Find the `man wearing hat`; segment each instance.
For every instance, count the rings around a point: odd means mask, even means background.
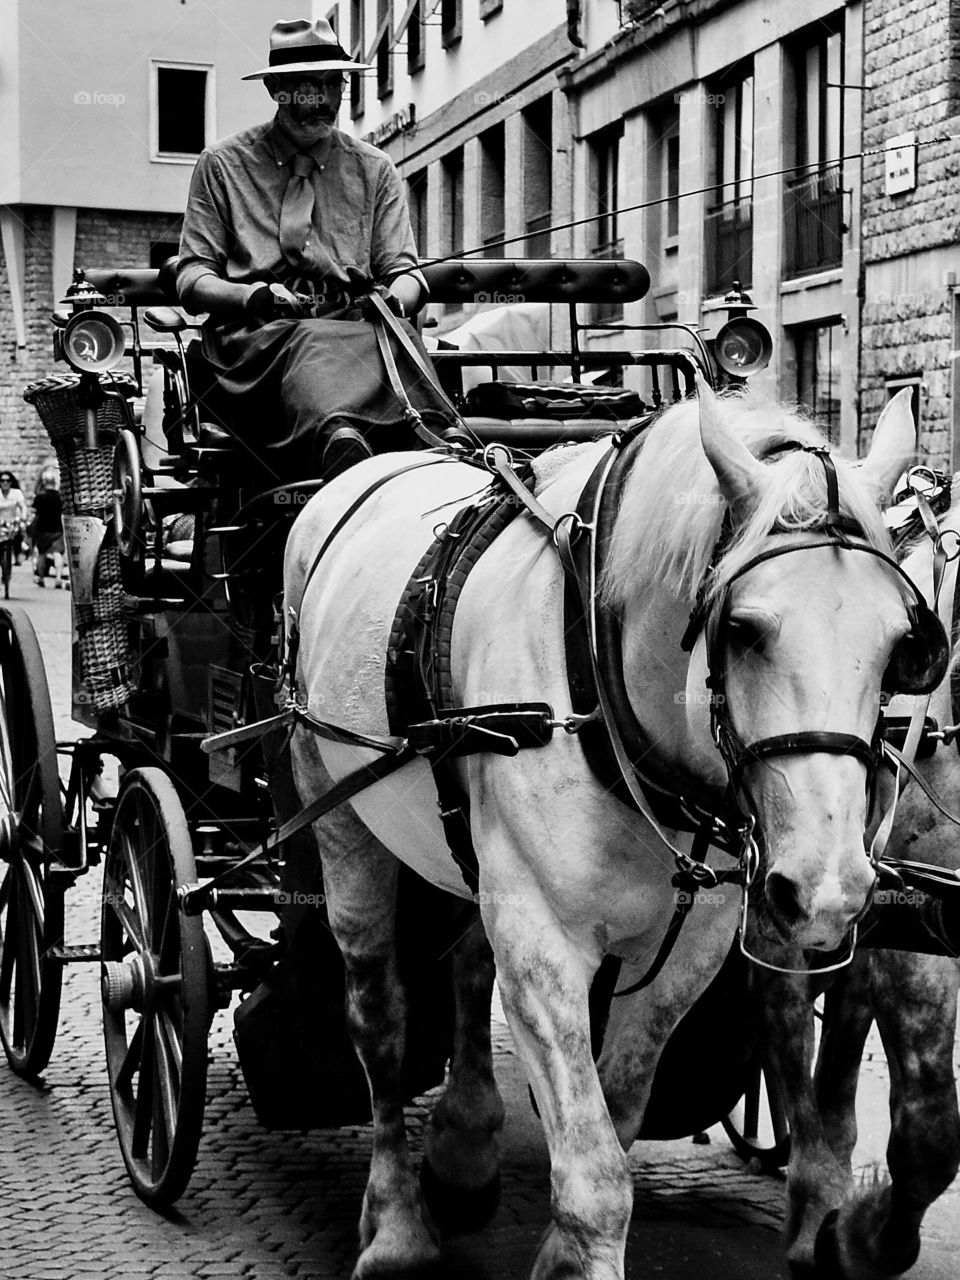
[[[244,444],[270,467],[274,484],[304,476],[306,467],[329,477],[378,448],[405,447],[403,406],[385,378],[373,328],[351,301],[351,268],[371,280],[397,317],[411,317],[427,298],[400,178],[386,154],[334,128],[346,74],[370,69],[348,58],[327,20],[278,21],[271,32],[269,65],[243,78],[262,81],[278,107],[274,119],[214,144],[200,156],[192,179],[181,240],[177,284],[180,301],[191,313],[209,313],[203,332],[204,351],[225,391],[242,400]],[[400,354],[408,397],[425,417],[444,427],[446,403],[431,382]]]

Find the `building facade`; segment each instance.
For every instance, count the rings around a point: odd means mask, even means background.
[[[269,30],[276,17],[276,5],[266,0],[159,0],[151,5],[119,6],[112,0],[11,0],[0,9],[0,122],[0,329],[4,350],[0,365],[0,457],[30,489],[41,461],[51,450],[35,413],[20,398],[25,383],[52,372],[50,314],[70,283],[75,266],[114,267],[157,265],[176,250],[190,177],[197,155],[208,142],[268,117],[271,109],[261,84],[243,83],[239,77],[265,63]]]
[[[803,6],[771,5],[762,0],[583,0],[570,29],[558,5],[507,0],[424,0],[392,13],[390,0],[342,0],[329,12],[351,47],[376,65],[353,96],[351,128],[387,149],[406,178],[421,254],[430,258],[479,247],[488,254],[623,255],[643,260],[653,279],[648,298],[603,318],[649,323],[691,322],[712,336],[726,317],[723,297],[737,281],[748,290],[775,342],[774,360],[759,380],[771,392],[816,414],[836,444],[862,450],[885,398],[912,379],[925,452],[939,461],[958,460],[952,419],[960,333],[952,262],[960,160],[951,134],[958,103],[958,7],[949,0],[811,0]],[[916,185],[889,192],[887,169],[916,157]],[[889,145],[912,132],[919,145],[902,153]],[[439,317],[443,328],[460,321],[457,314]]]
[[[871,424],[885,401],[903,386],[910,386],[926,452],[935,463],[960,469],[960,433],[957,407],[960,402],[960,248],[960,9],[953,0],[914,0],[910,3],[867,0],[864,19],[863,302],[861,373],[864,424]]]

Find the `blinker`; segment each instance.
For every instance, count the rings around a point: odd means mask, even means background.
[[[945,677],[949,663],[950,651],[945,629],[937,613],[919,596],[908,609],[912,625],[910,631],[895,647],[884,676],[882,688],[885,692],[918,695],[931,693]]]

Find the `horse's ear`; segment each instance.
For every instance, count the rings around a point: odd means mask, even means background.
[[[717,477],[721,491],[728,503],[735,519],[742,519],[755,508],[768,478],[763,466],[748,449],[726,426],[717,398],[699,373],[696,378],[699,406],[700,433],[703,449]]]
[[[910,388],[904,388],[887,403],[882,412],[876,426],[868,455],[860,465],[864,476],[876,489],[884,506],[888,503],[896,482],[915,456],[917,447],[917,431],[912,412]]]

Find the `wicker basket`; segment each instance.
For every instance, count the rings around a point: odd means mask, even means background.
[[[60,467],[64,520],[64,537],[73,580],[74,664],[74,701],[83,710],[101,713],[125,705],[136,688],[134,660],[123,603],[119,556],[112,524],[112,473],[114,448],[119,432],[128,423],[124,403],[108,394],[97,407],[98,448],[86,447],[86,411],[79,401],[80,376],[64,373],[28,385],[23,394],[25,401],[36,407],[57,455]],[[126,378],[115,384],[122,394],[136,390]],[[85,553],[92,535],[96,544],[95,562]]]

